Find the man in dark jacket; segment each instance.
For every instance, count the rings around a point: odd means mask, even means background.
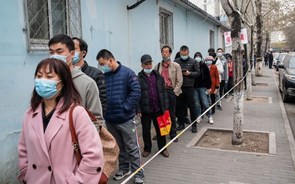
[[[177,113],[179,121],[178,120],[179,125],[177,129],[179,131],[185,128],[184,126],[186,111],[187,111],[187,107],[189,108],[191,117],[191,121],[195,121],[197,119],[196,106],[194,96],[194,88],[195,80],[200,74],[200,70],[199,65],[194,59],[189,57],[189,48],[185,45],[180,48],[180,57],[175,60],[180,66],[182,70],[183,77],[182,92],[177,99]],[[192,126],[192,132],[195,133],[197,132],[197,126],[196,121]]]
[[[151,152],[152,144],[150,131],[151,127],[151,122],[152,120],[156,131],[158,148],[161,149],[166,145],[166,140],[165,136],[161,136],[159,126],[157,121],[157,117],[163,114],[168,108],[168,97],[165,88],[165,83],[163,78],[157,71],[153,70],[152,63],[152,59],[150,55],[144,55],[141,57],[142,71],[138,73],[138,76],[141,88],[141,96],[137,110],[137,114],[141,117],[142,128],[142,132],[144,143],[144,151],[142,154],[143,157],[147,157]],[[166,149],[160,153],[165,157],[167,157],[170,155]]]
[[[210,72],[208,67],[204,62],[202,56],[203,55],[199,52],[196,52],[194,56],[194,59],[199,63],[200,69],[200,75],[195,81],[195,98],[197,109],[197,116],[200,116],[202,111],[201,108],[202,107],[206,110],[208,109],[210,104],[209,100],[209,96],[211,91],[211,81]],[[208,118],[208,123],[213,124],[214,122],[211,114],[211,110],[209,110],[206,114]],[[197,122],[198,124],[201,120],[201,118],[199,118],[198,117]]]
[[[75,45],[75,55],[73,59],[73,64],[80,67],[83,73],[84,73],[95,81],[99,90],[99,95],[102,107],[103,114],[106,110],[106,90],[104,80],[104,76],[102,72],[102,71],[97,68],[88,65],[88,64],[84,59],[86,56],[88,51],[88,47],[87,43],[83,40],[79,38],[75,37],[73,37],[72,40],[74,41]]]
[[[119,159],[119,170],[114,177],[115,180],[121,180],[126,176],[136,171],[141,166],[140,157],[140,149],[138,143],[138,139],[135,122],[134,123],[135,112],[135,108],[141,96],[140,85],[136,74],[129,68],[116,61],[113,55],[110,51],[104,49],[99,51],[96,58],[103,72],[104,72],[107,95],[107,109],[104,116],[108,130],[110,131],[115,138],[120,148]],[[141,170],[135,174],[135,184],[144,184],[143,178],[144,178],[143,170]]]

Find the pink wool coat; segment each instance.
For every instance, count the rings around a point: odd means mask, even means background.
[[[60,101],[44,133],[42,115],[42,108],[41,104],[34,112],[31,108],[25,114],[23,124],[18,146],[19,164],[20,173],[18,177],[20,182],[28,184],[79,184],[83,183],[92,184],[97,184],[101,176],[103,168],[103,153],[101,141],[96,129],[84,108],[80,106],[75,107],[73,114],[73,120],[80,146],[81,152],[83,157],[79,166],[77,164],[72,144],[69,126],[69,110],[61,114],[57,113],[62,105]]]

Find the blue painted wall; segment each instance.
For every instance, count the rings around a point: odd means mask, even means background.
[[[82,36],[89,46],[89,50],[86,59],[90,65],[97,66],[96,57],[97,52],[102,48],[106,48],[112,51],[116,59],[135,70],[136,73],[140,71],[140,56],[147,53],[153,57],[155,63],[161,60],[159,37],[159,7],[164,8],[173,13],[174,50],[173,55],[178,51],[180,46],[184,44],[190,47],[191,57],[195,51],[200,51],[205,55],[209,46],[209,30],[215,31],[215,38],[217,46],[217,27],[208,20],[205,21],[194,13],[168,0],[160,0],[158,5],[155,0],[146,1],[136,8],[128,11],[126,7],[136,2],[135,0],[126,0],[122,1],[114,0],[85,0],[81,1],[82,26]],[[36,66],[40,60],[48,56],[48,52],[39,52],[27,53],[27,44],[25,28],[24,7],[23,0],[11,0],[9,1],[0,1],[0,33],[1,37],[0,42],[1,67],[0,78],[0,146],[0,183],[16,183],[16,176],[18,172],[17,165],[17,144],[22,120],[24,113],[28,107],[31,94],[33,87],[33,74]]]

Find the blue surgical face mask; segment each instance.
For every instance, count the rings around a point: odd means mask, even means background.
[[[110,67],[106,64],[107,65],[100,66],[100,69],[104,72],[102,73],[107,73],[112,71]]]
[[[67,56],[56,54],[51,55],[49,58],[52,58],[64,61],[67,65],[67,60],[68,54]]]
[[[144,72],[148,74],[149,74],[153,71],[152,67],[151,69],[144,69]]]
[[[76,64],[79,62],[80,58],[79,56],[80,52],[75,51],[75,55],[74,55],[72,63],[75,65]]]
[[[45,99],[49,99],[53,97],[57,94],[59,90],[57,90],[57,85],[60,81],[51,80],[42,78],[38,79],[35,79],[35,89],[38,95]]]
[[[182,60],[186,60],[190,57],[187,55],[182,55],[180,56]]]
[[[212,63],[212,61],[210,60],[208,60],[204,62],[208,65],[211,65]]]
[[[198,62],[200,62],[202,60],[201,57],[197,57],[194,59]]]

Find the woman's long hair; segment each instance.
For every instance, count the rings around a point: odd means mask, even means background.
[[[80,95],[75,86],[74,85],[69,67],[62,61],[57,59],[51,58],[46,58],[41,61],[37,66],[34,77],[36,78],[37,74],[41,69],[45,70],[48,66],[50,72],[54,71],[59,77],[63,86],[59,95],[56,99],[57,103],[61,99],[63,99],[63,105],[59,111],[59,113],[62,113],[69,109],[72,103],[80,103],[81,99]],[[31,108],[35,111],[41,102],[43,102],[43,98],[36,93],[35,87],[32,93],[31,104]]]

